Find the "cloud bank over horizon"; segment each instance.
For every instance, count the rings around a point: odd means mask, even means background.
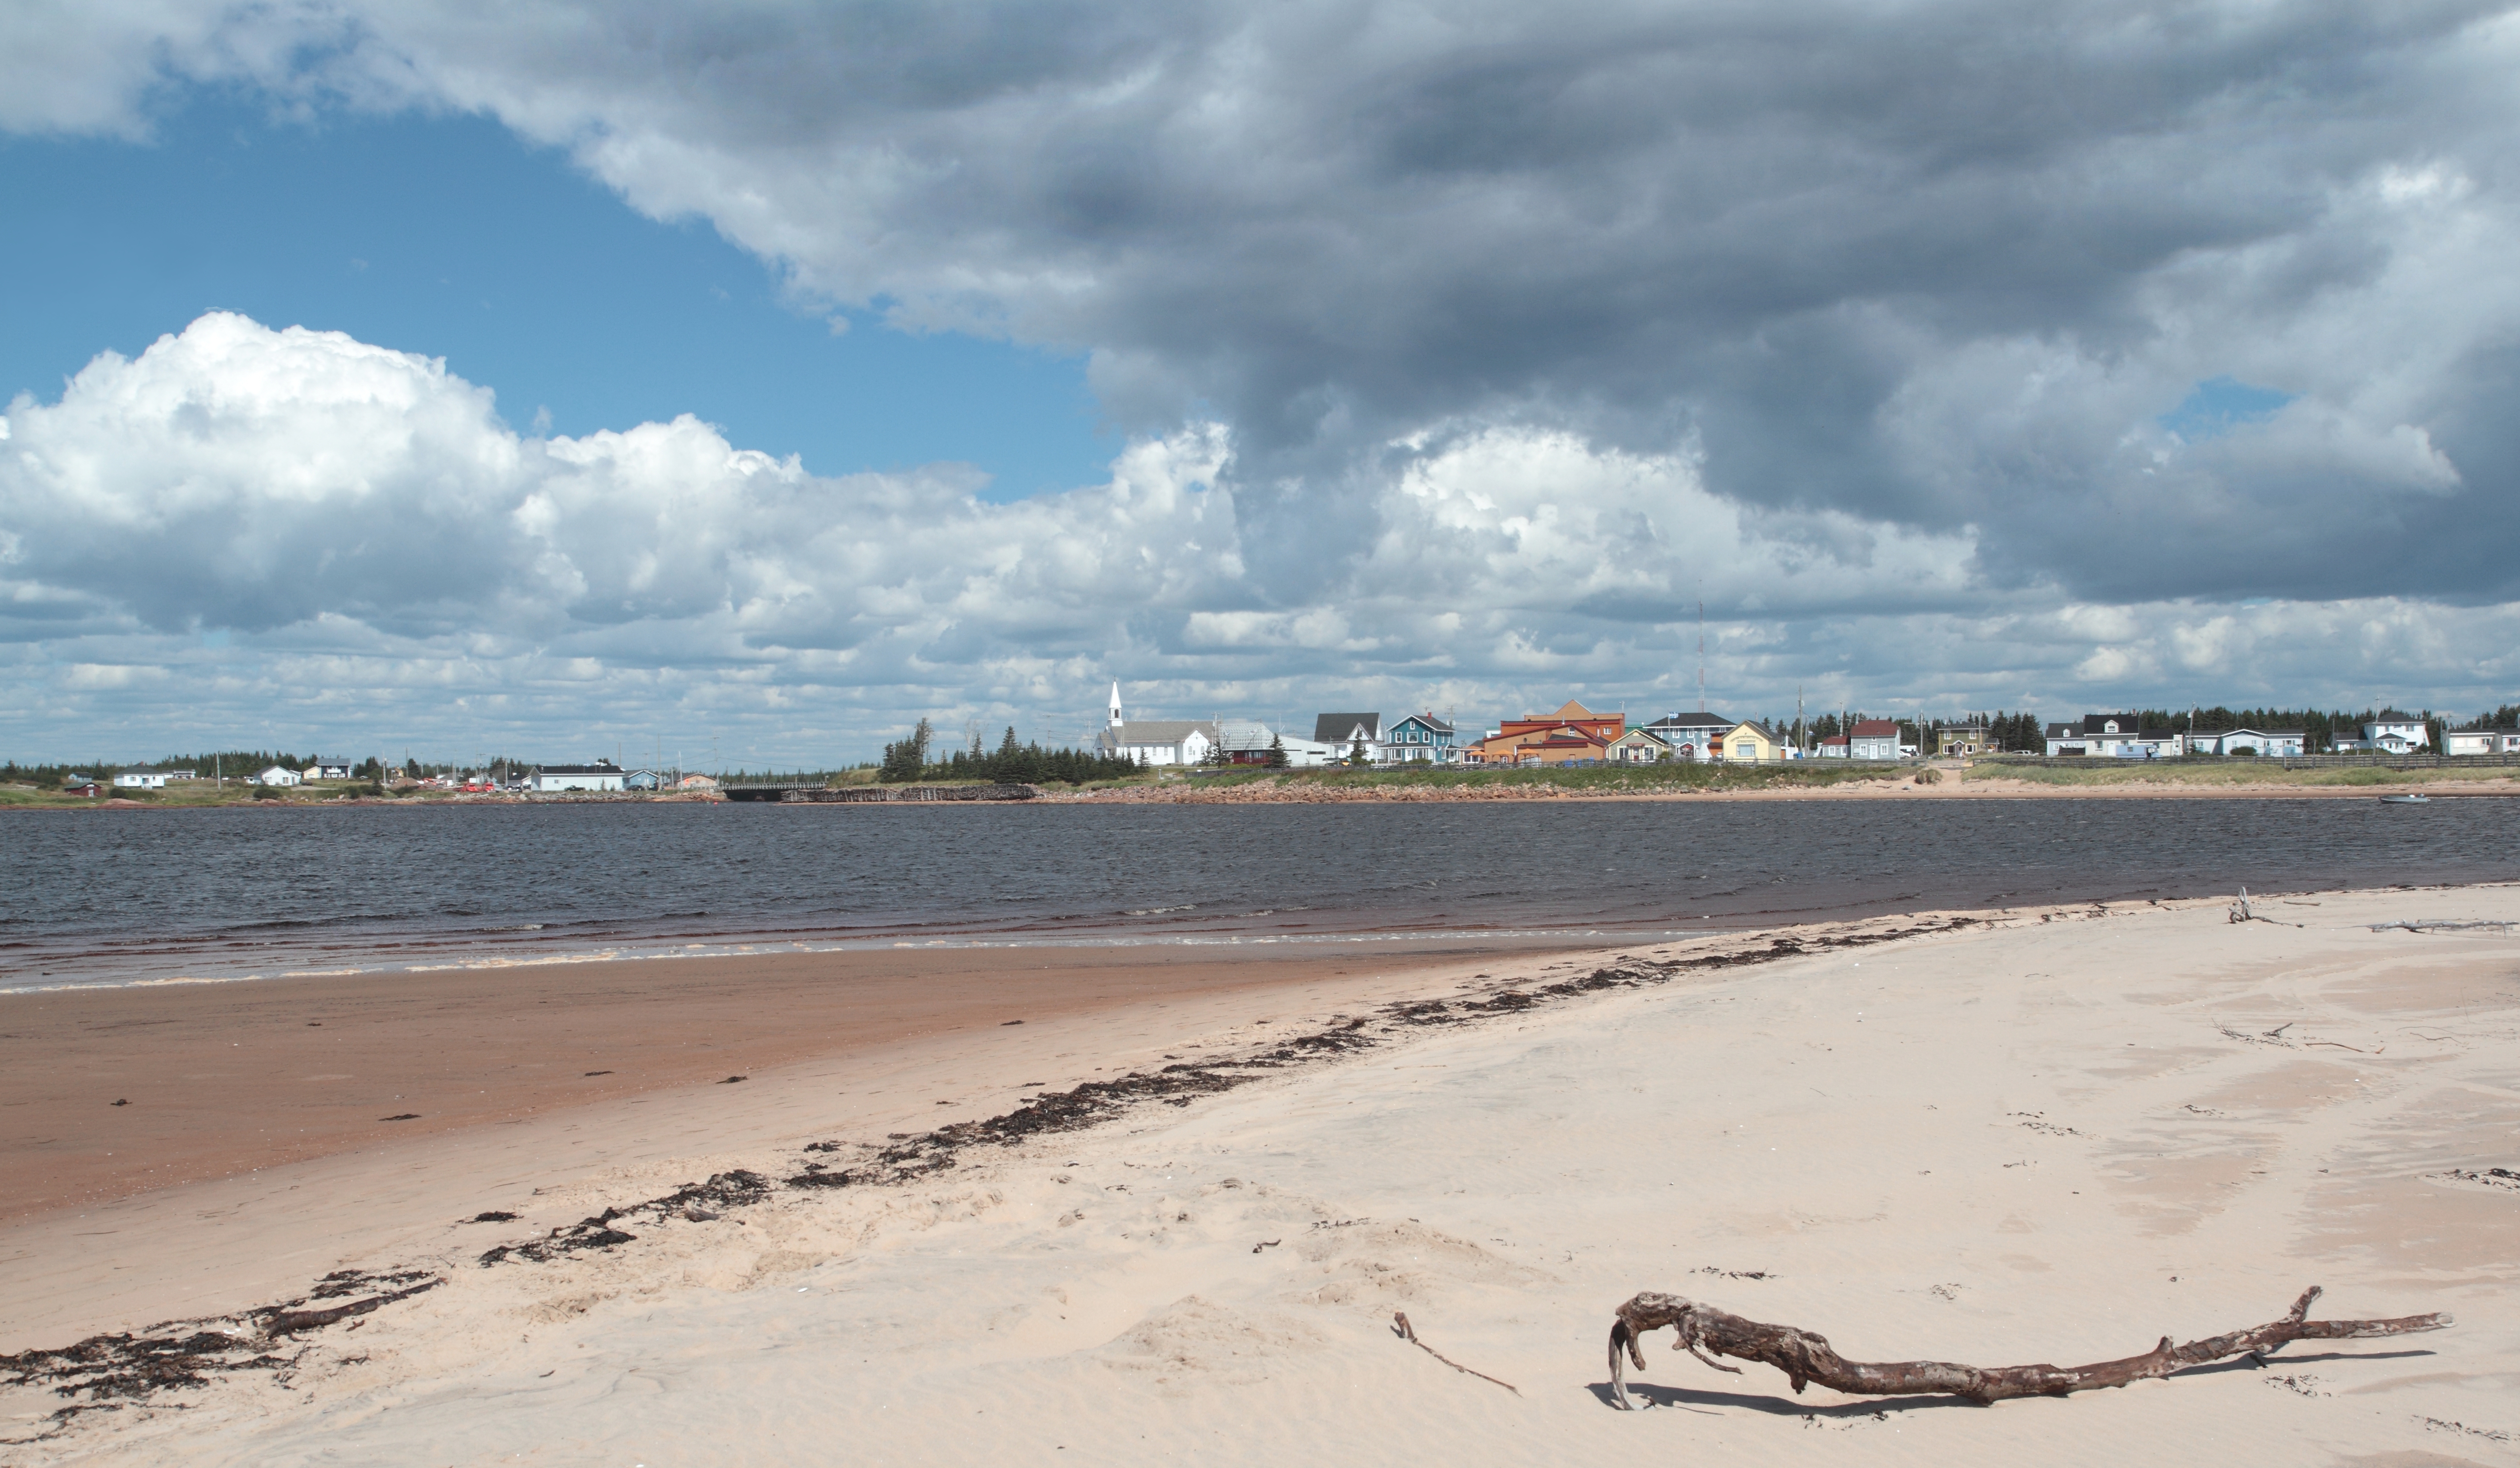
[[[337,109],[479,111],[553,147],[650,215],[701,217],[783,276],[799,307],[1088,353],[1092,385],[1130,443],[1105,483],[993,507],[958,467],[819,478],[686,418],[564,439],[517,433],[478,385],[382,344],[208,315],[131,360],[102,356],[54,402],[12,404],[0,464],[0,621],[27,704],[5,736],[162,727],[169,706],[358,729],[752,731],[795,759],[853,756],[922,712],[1072,739],[1117,676],[1149,710],[1303,715],[1329,704],[1426,704],[1480,721],[1574,693],[1639,708],[1692,702],[1696,603],[1707,602],[1718,707],[2006,707],[2261,701],[2506,703],[2520,577],[2520,284],[2510,182],[2520,24],[2506,4],[2276,4],[1588,7],[1545,16],[1506,5],[785,7],[133,2],[0,18],[0,129],[146,137],[166,88],[246,87],[314,120]]]

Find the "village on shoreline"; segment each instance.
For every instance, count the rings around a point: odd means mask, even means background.
[[[1753,721],[1689,710],[1632,725],[1625,712],[1597,712],[1572,699],[1551,712],[1506,719],[1476,737],[1430,710],[1389,720],[1373,711],[1318,714],[1307,735],[1257,719],[1131,719],[1114,683],[1103,727],[1080,749],[1018,743],[1012,726],[993,749],[972,730],[968,746],[942,751],[926,719],[871,764],[806,773],[698,772],[599,760],[579,765],[484,758],[468,766],[249,751],[117,767],[0,766],[0,807],[359,803],[774,799],[816,788],[1002,786],[1011,797],[1181,803],[1322,803],[1814,793],[1859,794],[2341,793],[2371,784],[2473,785],[2496,794],[2520,771],[2520,709],[2505,707],[2464,722],[2394,709],[2273,720],[2258,710],[2119,711],[2044,724],[2028,713],[1902,720],[1840,714]]]

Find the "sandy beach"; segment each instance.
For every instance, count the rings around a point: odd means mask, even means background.
[[[1147,973],[1086,950],[1027,995],[977,959],[903,958],[888,1008],[817,1010],[803,978],[653,974],[664,992],[608,1009],[616,978],[509,971],[437,1019],[377,981],[329,991],[332,1011],[248,984],[184,994],[186,1039],[135,1021],[174,991],[41,996],[82,1040],[46,1093],[105,1090],[37,1114],[77,1142],[11,1155],[12,1192],[39,1199],[0,1228],[0,1353],[64,1348],[99,1332],[141,1330],[195,1365],[188,1385],[108,1342],[122,1375],[30,1355],[0,1401],[5,1463],[1280,1462],[1325,1456],[1524,1463],[1710,1450],[1772,1461],[2120,1463],[2139,1457],[2415,1466],[2520,1461],[2520,935],[2495,928],[2373,931],[2376,922],[2520,918],[2520,889],[2476,887],[2286,897],[2234,923],[2222,901],[1912,915],[1593,955],[1451,955]],[[2274,1319],[2312,1283],[2323,1317],[2452,1312],[2453,1328],[2401,1339],[2309,1344],[2118,1390],[1976,1407],[1947,1396],[1858,1401],[1753,1365],[1724,1376],[1651,1337],[1635,1414],[1611,1409],[1603,1350],[1614,1307],[1648,1289],[1823,1333],[1849,1357],[2003,1363],[2098,1360]],[[379,1124],[372,1096],[331,1103],[320,1156],[257,1139],[290,1117],[287,1088],[228,1081],[222,1145],[265,1147],[245,1172],[157,1185],[99,1165],[86,1104],[116,1124],[221,1036],[242,1051],[251,1034],[276,1051],[258,1071],[417,1086],[433,1065],[449,1079],[418,1123]],[[450,1098],[495,1071],[515,1090],[502,1116]],[[609,1068],[619,1092],[571,1095],[572,1072]],[[207,1143],[152,1133],[153,1168]],[[1428,1348],[1489,1379],[1457,1370],[1393,1333],[1401,1310]],[[537,1036],[532,1060],[495,1044],[502,1025]],[[14,1067],[0,1103],[38,1107]],[[338,1025],[347,1061],[310,1046]]]

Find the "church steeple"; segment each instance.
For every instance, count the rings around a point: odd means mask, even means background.
[[[1108,727],[1117,730],[1125,723],[1119,684],[1115,681],[1112,685],[1108,712]]]

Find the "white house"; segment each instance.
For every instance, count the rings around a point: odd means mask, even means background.
[[[1642,730],[1668,747],[1675,759],[1702,761],[1715,757],[1722,739],[1740,722],[1704,711],[1675,712],[1642,726]]]
[[[300,772],[306,780],[345,780],[351,778],[352,761],[339,757],[318,757]]]
[[[1103,752],[1149,766],[1186,766],[1203,763],[1221,742],[1221,732],[1214,723],[1202,721],[1153,720],[1129,721],[1125,717],[1117,682],[1113,683],[1106,728],[1097,735],[1097,747]]]
[[[1376,712],[1358,713],[1326,713],[1317,716],[1313,741],[1334,748],[1333,763],[1343,763],[1350,758],[1361,743],[1368,763],[1384,764],[1388,759],[1380,717]]]
[[[166,784],[170,777],[169,772],[148,769],[132,769],[118,772],[112,777],[112,784],[118,788],[158,789]]]
[[[2246,729],[2185,734],[2183,742],[2186,753],[2230,756],[2246,751],[2262,757],[2292,757],[2304,754],[2306,738],[2305,731],[2258,731]]]
[[[1674,752],[1643,726],[1626,730],[1618,738],[1606,742],[1601,758],[1607,762],[1617,764],[1652,764],[1674,759]]]
[[[528,790],[538,793],[571,792],[575,791],[613,792],[623,791],[628,773],[609,761],[600,760],[591,765],[560,765],[539,767],[527,779]]]
[[[2050,757],[2168,758],[2184,752],[2184,737],[2175,731],[2142,731],[2138,715],[2130,714],[2088,714],[2078,723],[2048,724],[2046,731],[2046,753]]]
[[[250,778],[253,783],[269,786],[295,786],[302,783],[303,778],[298,771],[277,765],[266,768]]]
[[[2426,721],[2391,711],[2361,725],[2362,747],[2401,755],[2431,747],[2430,733]]]
[[[1199,721],[1138,720],[1105,730],[1097,742],[1106,751],[1148,766],[1197,765],[1205,761],[1218,745],[1215,725]]]
[[[2462,732],[2447,732],[2445,735],[2445,753],[2453,756],[2474,756],[2520,753],[2520,729],[2487,729]]]
[[[1851,741],[1847,735],[1835,735],[1821,739],[1816,748],[1817,757],[1827,758],[1849,758]]]

